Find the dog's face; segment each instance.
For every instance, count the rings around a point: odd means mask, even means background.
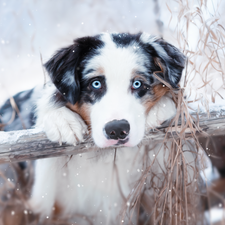
[[[146,124],[146,119],[150,111],[160,98],[167,93],[169,89],[153,76],[153,72],[162,71],[156,74],[175,89],[180,80],[185,61],[185,57],[178,49],[159,38],[145,34],[140,33],[136,35],[126,34],[111,34],[105,33],[100,35],[92,37],[86,37],[75,40],[74,44],[57,52],[45,65],[46,68],[53,82],[59,91],[56,95],[55,102],[63,102],[72,110],[78,113],[89,126],[95,143],[100,147],[106,147],[114,145],[135,146],[140,142],[144,135]]]

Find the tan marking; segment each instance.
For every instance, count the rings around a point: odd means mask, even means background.
[[[89,128],[90,126],[90,112],[89,105],[84,103],[84,104],[79,105],[77,102],[75,105],[70,104],[72,103],[67,103],[66,106],[73,111],[79,114],[84,121],[88,126]]]
[[[17,202],[16,196],[15,196],[10,200],[13,200],[11,204],[7,205],[4,205],[2,204],[1,219],[1,220],[0,224],[9,225],[18,225],[31,224],[28,222],[31,222],[35,220],[33,219],[37,219],[37,215],[31,214],[26,214],[25,215],[24,210],[27,210],[24,205]]]
[[[99,67],[96,71],[97,74],[100,75],[104,75],[105,71],[104,71],[103,67]]]
[[[148,82],[146,78],[143,76],[137,73],[137,72],[134,68],[132,71],[132,79],[138,79],[138,78],[142,80],[147,83]]]
[[[87,77],[90,78],[102,75],[105,75],[105,72],[103,67],[100,67],[97,69],[93,72],[91,72],[90,75],[89,73]]]
[[[62,208],[56,201],[53,207],[53,211],[52,214],[54,219],[55,219],[59,218],[62,213]]]
[[[162,84],[160,84],[153,87],[154,97],[153,99],[144,99],[144,101],[143,102],[146,109],[146,115],[148,114],[150,110],[161,98],[163,96],[168,93],[170,89],[164,85]]]

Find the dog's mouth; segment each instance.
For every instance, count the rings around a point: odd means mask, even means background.
[[[128,137],[125,139],[120,139],[116,140],[110,139],[109,141],[109,138],[106,142],[105,141],[103,145],[99,146],[100,147],[102,148],[109,147],[117,146],[115,147],[122,146],[120,147],[125,146],[129,146],[129,139]]]
[[[121,139],[114,145],[117,146],[126,144],[129,140],[129,138],[125,139]]]

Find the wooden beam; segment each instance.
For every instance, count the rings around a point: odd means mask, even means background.
[[[25,130],[6,132],[0,131],[0,163],[14,162],[30,160],[42,158],[53,157],[65,155],[81,154],[90,151],[101,151],[93,142],[90,138],[76,146],[73,146],[65,144],[59,145],[59,143],[54,143],[48,140],[46,136],[42,131],[35,129],[28,129],[30,130]],[[209,135],[225,135],[225,111],[223,107],[215,111],[210,112],[210,118],[208,118],[208,115],[204,113],[199,113],[199,124],[202,129]],[[165,132],[168,128],[171,133],[168,136],[168,140],[169,139],[176,136],[173,129],[163,126],[154,131],[150,131],[143,139],[142,144],[147,144],[153,141],[156,142],[162,142],[165,136]],[[187,131],[185,134],[186,138],[191,138],[191,134]],[[204,133],[197,133],[197,136],[204,136]],[[197,114],[191,114],[195,116]]]

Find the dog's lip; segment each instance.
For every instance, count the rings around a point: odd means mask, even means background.
[[[104,143],[104,144],[98,147],[102,148],[106,148],[116,146],[116,147],[120,146],[131,146],[128,144],[128,145],[126,144],[129,143],[129,137],[125,138],[127,139],[121,139],[117,140],[109,139],[105,142]]]
[[[127,139],[119,139],[117,143],[116,142],[115,146],[122,145],[126,144],[129,140],[129,138],[125,138]]]

